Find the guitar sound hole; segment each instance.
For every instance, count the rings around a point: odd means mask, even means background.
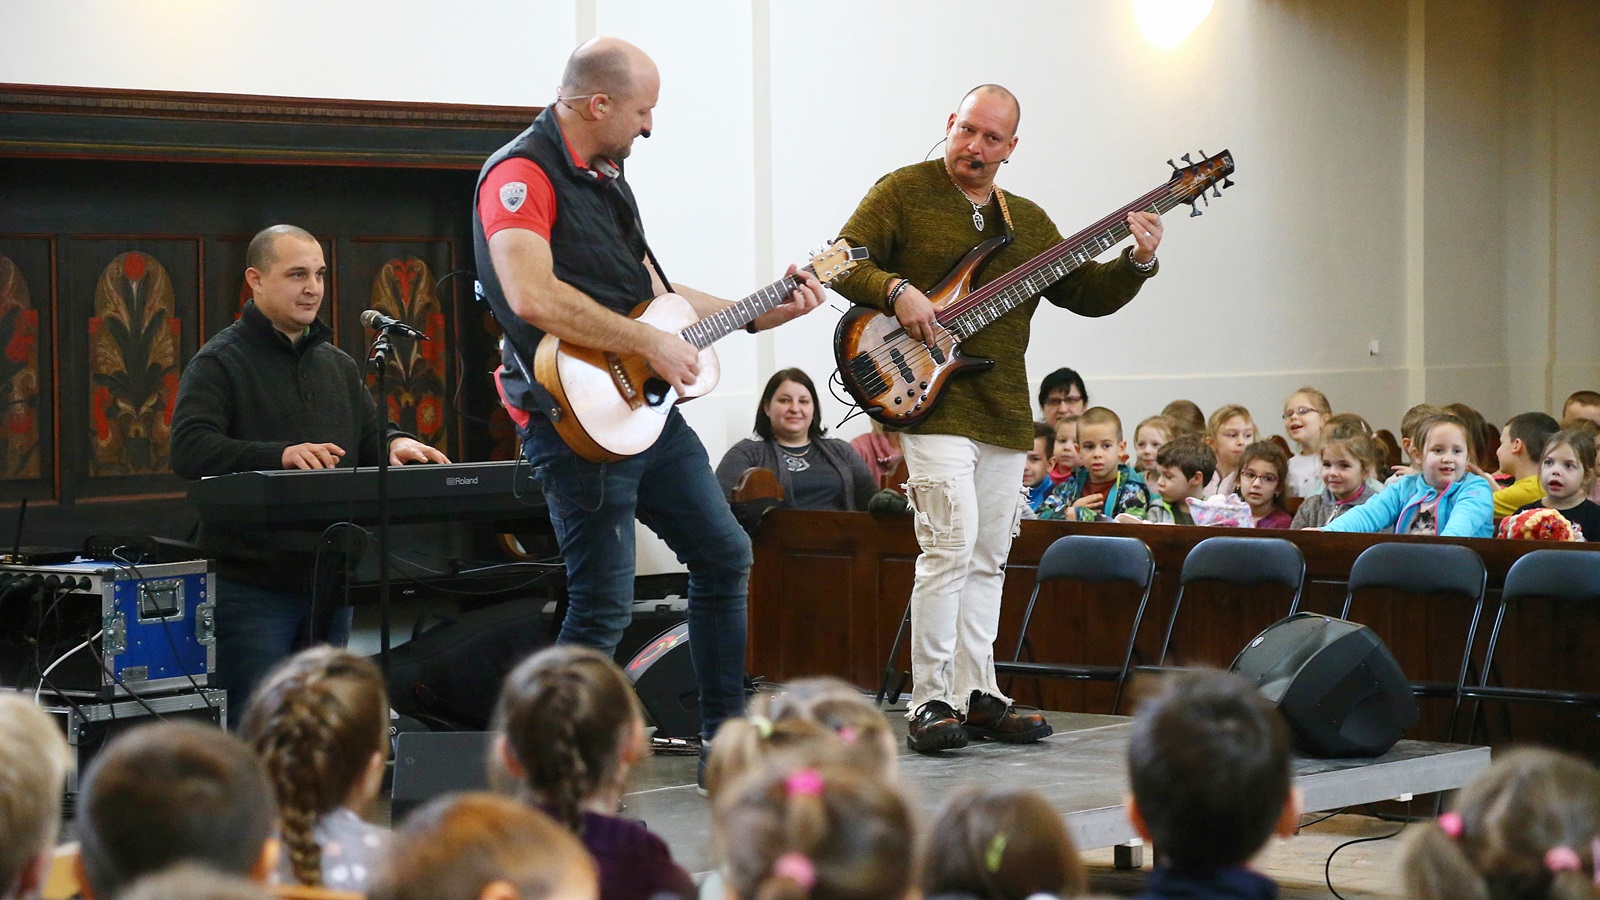
[[[659,378],[650,378],[643,384],[643,395],[648,405],[653,406],[659,406],[666,401],[669,394],[672,390],[670,384]]]

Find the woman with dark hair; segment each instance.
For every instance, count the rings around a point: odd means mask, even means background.
[[[848,442],[825,437],[819,419],[816,392],[811,378],[799,368],[788,368],[775,373],[766,384],[754,420],[755,435],[730,447],[717,467],[716,474],[726,494],[731,494],[745,470],[756,466],[774,471],[784,492],[784,505],[797,509],[864,510],[878,487],[864,463]]]

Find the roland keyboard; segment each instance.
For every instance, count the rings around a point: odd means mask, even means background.
[[[375,522],[378,517],[376,466],[316,470],[275,470],[238,473],[205,478],[190,484],[187,497],[203,522],[213,525],[253,525],[279,529],[320,528],[336,522]],[[396,523],[487,521],[549,523],[543,496],[524,461],[418,464],[388,468],[389,521]]]

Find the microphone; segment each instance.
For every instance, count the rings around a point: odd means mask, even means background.
[[[425,333],[405,323],[386,315],[375,309],[368,309],[361,313],[360,320],[364,326],[375,331],[398,331],[419,340],[428,340],[429,338]]]

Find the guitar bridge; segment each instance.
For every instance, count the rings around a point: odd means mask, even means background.
[[[627,401],[630,407],[638,408],[642,401],[639,390],[628,373],[625,364],[618,354],[608,351],[604,356],[613,382],[621,396]]]

